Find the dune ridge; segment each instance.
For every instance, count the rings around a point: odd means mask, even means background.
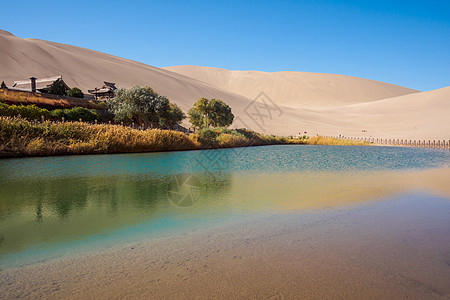
[[[201,75],[189,74],[195,78],[174,72],[176,68],[159,68],[142,63],[75,46],[34,39],[23,39],[15,36],[8,32],[0,30],[0,79],[10,85],[16,80],[23,80],[33,76],[40,78],[61,75],[68,86],[77,86],[85,91],[102,85],[104,81],[115,82],[118,87],[130,87],[135,85],[150,86],[179,105],[186,112],[197,99],[202,97],[223,99],[231,106],[236,117],[232,128],[243,127],[267,134],[288,135],[299,135],[305,132],[309,135],[339,135],[361,137],[423,139],[450,139],[449,103],[450,87],[428,92],[421,92],[381,82],[341,75],[289,72],[268,73],[255,71],[231,71],[213,68],[188,67],[199,71]],[[261,96],[261,91],[266,94],[270,101],[252,96],[256,93]],[[212,72],[214,76],[204,79],[208,72]],[[237,90],[248,84],[248,89]],[[184,125],[190,127],[189,123],[185,120]],[[296,86],[299,81],[302,85]]]
[[[313,132],[319,132],[325,135],[343,135],[349,137],[401,138],[410,139],[450,139],[450,117],[450,86],[442,89],[417,93],[370,102],[356,104],[337,107],[314,109],[293,109],[289,111],[304,123],[304,127],[313,129]]]
[[[350,76],[334,74],[300,72],[286,71],[273,73],[257,71],[234,71],[223,69],[207,67],[182,65],[163,68],[207,83],[222,89],[227,90],[251,99],[255,98],[262,90],[271,95],[277,104],[290,107],[331,107],[366,102],[420,92],[419,91],[387,83]]]
[[[199,97],[214,97],[226,99],[234,106],[244,106],[250,101],[244,97],[239,96],[179,74],[134,61],[95,51],[75,46],[34,39],[22,39],[4,31],[0,31],[0,79],[10,85],[17,80],[25,80],[33,75],[38,78],[62,75],[65,82],[70,86],[77,86],[85,92],[89,89],[102,86],[104,81],[115,82],[118,87],[124,87],[128,88],[135,85],[149,85],[159,93],[165,95],[185,109],[190,108]]]

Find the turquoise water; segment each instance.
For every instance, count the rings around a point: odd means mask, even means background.
[[[447,167],[450,163],[450,151],[446,150],[382,147],[354,147],[285,145],[232,149],[139,154],[75,156],[0,160],[0,268],[16,267],[93,249],[105,249],[127,243],[133,243],[154,238],[233,222],[260,215],[299,212],[311,209],[336,208],[383,200],[397,193],[404,193],[412,189],[424,189],[419,180],[408,182],[409,174]]]

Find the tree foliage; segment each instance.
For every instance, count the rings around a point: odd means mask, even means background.
[[[226,103],[221,100],[217,99],[212,99],[200,98],[188,112],[189,119],[192,125],[199,128],[206,127],[206,128],[213,127],[227,127],[233,123],[234,117],[232,113],[231,108]]]
[[[188,111],[188,115],[190,123],[195,127],[200,128],[206,127],[206,124],[203,122],[205,121],[202,113],[197,110],[197,109],[193,107]]]
[[[100,121],[100,116],[93,110],[81,107],[75,107],[71,109],[56,109],[50,112],[53,117],[53,119],[60,120],[63,118],[67,121],[77,121],[81,119],[82,121],[87,122],[94,122],[95,120]]]
[[[184,114],[178,106],[170,103],[169,99],[164,96],[157,94],[152,88],[135,86],[129,89],[122,88],[117,90],[114,98],[108,100],[108,109],[114,116],[114,120],[117,122],[123,122],[127,124],[134,122],[139,124],[143,123],[148,124],[156,124],[163,127],[170,126],[180,123],[185,118]]]
[[[61,121],[63,117],[67,121],[77,121],[80,119],[85,122],[94,122],[95,120],[100,121],[100,117],[96,111],[89,109],[80,107],[76,107],[69,109],[57,109],[50,111],[44,108],[37,107],[36,105],[8,105],[0,102],[0,116],[12,116],[10,117],[19,116],[31,120],[39,120],[43,117],[48,120],[56,120]]]
[[[67,96],[72,97],[80,98],[84,98],[84,95],[82,91],[77,87],[75,87],[71,88],[67,93]]]
[[[55,82],[54,81],[50,87],[49,92],[49,93],[55,95],[64,96],[67,94],[68,90],[67,86],[64,83],[61,79],[57,79]]]
[[[166,127],[173,128],[176,124],[180,124],[186,117],[185,113],[183,112],[179,106],[174,103],[169,103],[169,108],[166,112],[161,121],[161,125]]]

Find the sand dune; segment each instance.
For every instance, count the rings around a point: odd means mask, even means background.
[[[283,135],[297,135],[306,131],[310,135],[323,134],[321,135],[370,136],[379,138],[450,139],[449,103],[450,87],[434,91],[422,92],[380,82],[340,75],[288,72],[269,73],[249,71],[241,72],[199,67],[186,67],[188,70],[197,70],[199,74],[190,74],[193,78],[170,71],[176,69],[181,72],[185,67],[158,68],[134,61],[79,47],[34,39],[22,39],[0,29],[0,79],[10,85],[16,80],[22,80],[34,76],[39,78],[60,75],[71,86],[77,86],[85,91],[102,85],[102,81],[115,82],[118,87],[130,87],[134,85],[148,85],[167,97],[187,111],[198,98],[203,97],[222,99],[231,105],[237,121],[231,127],[246,127],[260,132]],[[274,102],[262,97],[253,102],[255,94],[264,91]],[[184,125],[189,126],[187,120]]]
[[[369,102],[332,108],[310,109],[284,109],[289,117],[298,120],[300,126],[312,134],[333,135],[341,134],[350,137],[400,138],[413,139],[450,139],[450,87],[440,89]],[[288,123],[283,127],[288,131]]]
[[[276,72],[272,73],[256,71],[233,71],[217,68],[194,66],[175,66],[163,68],[210,84],[219,88],[227,90],[251,99],[255,98],[261,91],[265,91],[276,104],[291,107],[322,107],[337,106],[378,100],[418,92],[412,89],[377,81],[343,75],[299,72]]]
[[[102,86],[104,81],[115,82],[118,87],[130,87],[136,85],[149,85],[159,93],[165,95],[178,104],[185,110],[191,107],[194,102],[201,97],[213,97],[225,99],[236,108],[243,107],[250,101],[244,97],[236,95],[190,78],[165,70],[134,61],[121,58],[91,50],[69,45],[34,39],[22,39],[4,31],[0,31],[0,80],[4,80],[8,85],[12,85],[13,81],[26,79],[32,76],[39,78],[57,75],[62,75],[65,82],[70,86],[77,86],[85,92],[89,89]]]

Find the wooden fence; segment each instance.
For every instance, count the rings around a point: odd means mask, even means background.
[[[363,141],[377,145],[400,146],[412,147],[429,148],[450,149],[450,140],[425,140],[403,139],[385,139],[369,137],[357,137],[335,136],[327,136],[325,137],[340,139],[359,141]]]

